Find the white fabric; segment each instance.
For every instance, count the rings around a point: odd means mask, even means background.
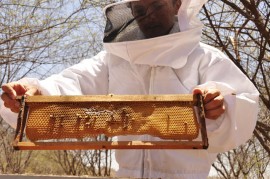
[[[38,85],[44,95],[77,95],[100,94],[173,94],[191,93],[194,88],[199,85],[203,88],[216,88],[220,89],[225,97],[226,111],[217,121],[207,120],[207,124],[210,146],[208,150],[128,150],[116,151],[116,157],[120,166],[119,175],[141,178],[166,178],[170,179],[187,178],[206,178],[217,153],[229,150],[238,146],[250,138],[255,127],[258,108],[258,92],[252,84],[238,69],[230,60],[217,50],[201,43],[188,57],[187,62],[182,68],[175,69],[169,66],[153,66],[142,64],[135,64],[129,61],[123,59],[108,52],[102,52],[92,59],[87,59],[76,65],[65,70],[59,74],[38,82]],[[152,138],[148,136],[134,136],[138,140],[151,140]],[[12,121],[15,117],[4,115],[5,120]],[[2,105],[1,116],[3,111],[8,112]],[[121,138],[130,138],[130,136]]]
[[[165,40],[169,43],[164,43],[164,37],[157,37],[154,39],[150,39],[140,40],[129,42],[131,41],[112,43],[105,43],[104,46],[105,50],[110,52],[124,59],[136,64],[146,64],[154,66],[169,66],[173,68],[180,68],[184,66],[190,53],[198,46],[201,39],[201,35],[203,26],[196,16],[205,2],[208,0],[181,0],[182,4],[178,12],[178,21],[181,33],[177,33],[171,34],[165,37]],[[120,3],[133,1],[131,0],[125,0],[105,7],[105,11],[109,7]],[[169,55],[170,59],[165,60],[163,59],[168,57]],[[178,49],[181,48],[181,53],[176,53],[180,50]],[[178,46],[182,43],[181,47]],[[151,47],[151,50],[148,48]]]
[[[153,39],[147,39],[143,40],[122,42],[114,43],[105,43],[104,46],[105,49],[113,54],[131,62],[135,64],[147,64],[153,66],[169,66],[173,68],[179,68],[183,67],[186,63],[188,55],[198,46],[201,38],[201,32],[202,26],[186,31],[180,33],[176,33],[168,35],[164,37],[157,37]],[[179,46],[181,43],[181,53],[177,53],[179,50]],[[169,42],[174,42],[172,43],[164,43],[164,39]],[[193,38],[185,38],[189,36]],[[151,47],[151,50],[148,48]],[[171,57],[168,59],[167,57]],[[167,58],[167,60],[163,59]]]
[[[201,23],[197,17],[198,14],[201,8],[208,0],[181,0],[182,3],[180,8],[178,12],[179,26],[181,27],[181,31],[185,31],[190,29],[195,28],[201,25]]]
[[[120,168],[117,174],[122,177],[145,178],[180,179],[193,179],[206,178],[217,153],[226,151],[234,148],[244,143],[251,137],[256,123],[258,108],[258,92],[254,86],[238,68],[222,53],[218,50],[207,45],[198,42],[201,30],[201,24],[197,27],[188,28],[183,32],[162,37],[137,41],[105,44],[106,51],[100,53],[91,59],[87,59],[78,64],[71,67],[58,74],[41,81],[34,79],[28,79],[29,82],[34,81],[44,95],[73,95],[106,94],[184,94],[191,93],[194,88],[199,86],[202,88],[218,88],[225,97],[226,112],[217,120],[207,120],[207,127],[210,146],[208,150],[124,150],[116,151],[116,158]],[[6,121],[12,121],[14,127],[14,115],[2,105],[1,114]],[[118,139],[149,140],[159,140],[148,136],[125,136]],[[204,1],[190,0],[190,5],[201,1],[200,7]],[[187,0],[183,0],[183,5]]]

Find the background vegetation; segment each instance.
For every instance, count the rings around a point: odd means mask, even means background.
[[[0,0],[0,85],[26,76],[43,78],[73,64],[77,63],[81,60],[93,56],[102,49],[102,40],[104,25],[104,19],[102,9],[105,5],[114,2],[110,0],[31,0]],[[270,5],[269,0],[209,0],[202,10],[200,16],[205,26],[203,34],[203,41],[220,49],[242,70],[260,91],[260,102],[261,110],[253,138],[244,145],[234,150],[219,155],[213,167],[219,177],[226,178],[264,178],[269,173],[270,151],[270,88],[269,84],[270,64],[270,35],[269,31]],[[14,152],[10,144],[13,139],[13,130],[0,117],[0,173],[19,173],[83,175],[104,176],[113,175],[111,153],[113,151],[60,151],[56,152],[34,151]]]

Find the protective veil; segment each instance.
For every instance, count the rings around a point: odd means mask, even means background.
[[[117,174],[121,177],[145,178],[180,179],[189,178],[199,179],[207,178],[211,165],[215,160],[217,154],[235,148],[244,143],[251,137],[256,124],[258,108],[258,92],[249,80],[223,53],[216,49],[200,42],[202,26],[196,16],[206,0],[182,0],[179,11],[172,14],[168,11],[164,13],[167,8],[173,10],[172,2],[177,3],[173,0],[144,0],[140,1],[125,1],[108,6],[104,11],[107,17],[107,23],[104,38],[104,46],[105,50],[94,57],[86,60],[44,80],[30,79],[24,79],[19,82],[36,85],[44,95],[66,95],[121,94],[184,94],[191,93],[195,87],[208,88],[217,88],[224,97],[226,109],[225,113],[216,120],[207,120],[207,129],[209,140],[209,150],[124,150],[116,151],[116,159],[119,164],[119,170]],[[2,105],[1,110],[1,116],[13,126],[16,126],[16,115],[12,113]],[[145,135],[146,136],[119,136],[119,140],[160,140],[160,139]]]
[[[170,66],[174,68],[180,68],[185,64],[188,56],[199,44],[201,37],[201,31],[203,26],[196,16],[203,5],[207,0],[182,0],[180,9],[179,9],[175,24],[170,30],[171,35],[161,36],[162,32],[159,33],[164,25],[159,22],[163,20],[161,16],[166,16],[166,12],[162,12],[162,8],[166,9],[166,2],[170,4],[172,0],[166,0],[164,1],[149,1],[152,3],[144,3],[145,1],[126,1],[119,3],[113,4],[104,9],[107,19],[107,23],[105,31],[104,45],[106,50],[136,64],[142,64],[166,66]],[[159,38],[145,40],[142,42],[141,40],[146,38],[141,29],[150,29],[148,33],[158,34]],[[179,53],[175,56],[173,56],[174,52],[178,52],[181,47],[181,53]],[[140,5],[136,11],[136,2]],[[144,28],[139,26],[142,24],[141,26],[147,26]],[[151,51],[149,51],[149,47],[151,47]],[[166,58],[170,55],[170,59]]]

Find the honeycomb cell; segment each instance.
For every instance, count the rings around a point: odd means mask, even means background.
[[[28,116],[26,131],[27,138],[32,141],[48,140],[53,139],[57,140],[68,139],[80,139],[99,136],[101,134],[110,137],[122,135],[142,135],[146,134],[161,138],[161,139],[180,140],[192,140],[198,137],[199,127],[194,110],[193,102],[166,101],[165,102],[142,101],[138,102],[84,102],[48,103],[44,102],[40,103],[26,103],[30,108]]]

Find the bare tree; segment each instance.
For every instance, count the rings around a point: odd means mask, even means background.
[[[270,93],[269,88],[270,82],[269,78],[270,56],[270,35],[269,31],[270,5],[268,0],[224,0],[218,1],[210,0],[203,9],[201,16],[206,27],[203,33],[203,41],[220,49],[221,49],[254,84],[260,92],[261,105],[261,109],[258,122],[254,134],[255,137],[244,146],[224,154],[220,154],[217,161],[213,166],[222,177],[227,178],[249,177],[262,178],[266,173],[268,167],[269,170],[270,140],[270,123],[269,119],[270,101]]]
[[[11,1],[6,0],[1,2],[0,7],[1,12],[0,17],[0,49],[1,83],[11,80],[15,80],[23,77],[27,75],[43,76],[52,70],[55,65],[61,65],[64,63],[73,64],[84,58],[92,56],[96,53],[101,50],[102,29],[103,24],[99,22],[103,20],[101,8],[95,7],[98,5],[93,3],[88,4],[84,1],[50,0],[43,1],[39,0],[25,1],[27,0],[9,2]]]
[[[19,79],[26,76],[43,78],[65,67],[76,63],[82,59],[90,57],[102,50],[102,36],[105,23],[102,11],[103,6],[116,1],[110,0],[99,1],[95,0],[77,0],[73,1],[63,0],[1,0],[0,6],[0,84]],[[261,110],[253,139],[246,144],[232,151],[219,155],[217,161],[213,166],[221,177],[226,178],[249,177],[262,178],[269,167],[270,141],[270,123],[269,119],[270,103],[269,75],[270,65],[270,35],[269,31],[270,3],[266,0],[224,0],[218,1],[210,0],[203,9],[200,16],[206,27],[203,33],[203,41],[222,50],[254,84],[259,89],[261,101]],[[111,151],[64,151],[55,153],[53,160],[65,169],[65,173],[75,175],[86,174],[100,176],[106,176],[111,174]],[[12,139],[12,129],[0,119],[0,126],[1,137],[0,146],[0,172],[12,172],[23,173],[29,164],[33,153],[14,152],[10,143]]]
[[[75,151],[55,151],[49,158],[53,161],[59,164],[64,171],[66,175],[76,175],[103,176],[110,176],[111,174],[112,150],[77,150]],[[110,141],[111,139],[107,137],[103,136],[97,136],[99,137],[85,139],[82,141],[86,141],[90,142],[94,140],[95,141]]]
[[[1,0],[0,5],[0,85],[12,81],[28,76],[34,77],[43,78],[66,67],[78,62],[82,59],[90,57],[102,50],[102,43],[103,31],[105,23],[102,10],[102,7],[113,1],[96,1],[78,0],[74,1],[64,0]],[[30,164],[32,152],[14,152],[11,144],[13,139],[13,131],[1,118],[0,123],[1,134],[0,151],[0,173],[23,173]],[[110,158],[102,151],[90,154],[92,152],[72,151],[59,152],[57,162],[65,169],[65,173],[74,175],[89,174],[88,169],[90,164],[86,163],[85,158],[92,162],[91,158],[97,158],[92,165],[92,174],[96,176],[97,162],[99,167],[99,174],[101,175],[101,167],[105,167],[105,171],[104,175],[109,175],[110,170],[107,165],[103,165],[104,157]],[[81,168],[88,172],[83,172],[83,170],[77,168]]]
[[[26,169],[31,161],[32,151],[16,152],[13,149],[11,143],[12,145],[13,135],[12,137],[13,131],[10,127],[3,125],[3,121],[4,120],[0,119],[0,167],[0,173],[23,173]]]

